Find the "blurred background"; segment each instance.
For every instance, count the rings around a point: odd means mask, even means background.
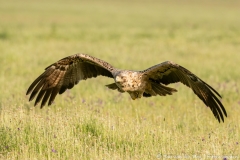
[[[0,10],[0,53],[1,75],[0,80],[1,84],[0,89],[4,91],[6,86],[11,86],[16,85],[22,89],[14,87],[16,90],[7,92],[23,94],[21,90],[25,90],[33,79],[43,71],[44,67],[64,57],[77,53],[86,53],[97,57],[107,61],[118,68],[137,70],[142,70],[167,60],[171,60],[184,66],[211,84],[225,96],[225,100],[238,97],[238,93],[233,88],[238,91],[239,85],[239,69],[240,58],[239,54],[240,48],[240,3],[238,0],[222,1],[192,1],[188,0],[180,1],[157,1],[153,0],[149,1],[107,1],[96,1],[92,0],[88,1],[31,1],[23,0],[25,1],[1,1]],[[0,98],[7,98],[9,94],[0,94]]]

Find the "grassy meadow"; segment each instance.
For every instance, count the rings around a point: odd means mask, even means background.
[[[179,158],[192,159],[240,159],[240,57],[240,2],[236,0],[222,1],[192,1],[188,0],[180,1],[157,1],[152,0],[114,1],[107,0],[101,1],[77,1],[73,0],[67,1],[32,1],[28,0],[20,1],[6,1],[0,0],[0,121],[0,159],[175,159]],[[228,116],[223,123],[218,123],[209,108],[205,106],[191,90],[179,83],[170,85],[179,91],[172,96],[162,97],[144,98],[133,101],[127,93],[122,94],[108,89],[104,86],[114,81],[105,77],[100,77],[81,82],[71,90],[61,95],[57,96],[53,105],[42,109],[34,106],[34,102],[28,102],[29,96],[25,95],[27,89],[34,79],[41,74],[48,65],[62,58],[77,53],[86,53],[104,60],[118,68],[137,70],[142,70],[167,60],[173,61],[187,68],[216,89],[223,97],[222,102],[227,110]]]

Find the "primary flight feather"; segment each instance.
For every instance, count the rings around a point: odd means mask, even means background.
[[[161,96],[170,95],[178,90],[165,86],[171,83],[180,82],[191,88],[196,95],[203,101],[205,105],[209,107],[218,121],[224,121],[224,115],[227,116],[226,110],[218,97],[222,98],[219,93],[209,85],[184,67],[169,61],[164,62],[151,67],[145,70],[141,71],[122,70],[115,68],[107,62],[86,54],[74,54],[76,55],[69,56],[58,61],[47,67],[43,73],[32,83],[28,89],[26,95],[30,94],[29,102],[37,96],[35,102],[35,107],[41,100],[41,109],[48,100],[48,105],[52,104],[57,94],[61,94],[75,85],[81,80],[85,80],[89,78],[100,76],[105,76],[114,79],[114,83],[106,85],[109,89],[117,90],[122,93],[124,92],[128,92],[133,100],[143,97],[149,97],[159,95]]]

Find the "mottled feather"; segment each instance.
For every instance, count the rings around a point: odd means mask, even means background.
[[[223,112],[226,117],[227,113],[224,107],[220,101],[216,96],[217,95],[221,98],[220,94],[218,92],[205,82],[191,72],[185,68],[179,65],[169,61],[167,61],[149,68],[143,71],[142,72],[150,78],[159,83],[161,83],[167,85],[171,83],[181,82],[182,83],[191,88],[196,95],[203,101],[206,106],[210,107],[214,115],[214,116],[218,119],[219,123],[221,118],[223,122],[224,121]]]
[[[54,63],[46,68],[44,73],[42,74],[32,83],[27,91],[27,95],[30,94],[30,102],[35,97],[38,92],[38,95],[36,99],[35,104],[36,106],[42,99],[41,109],[46,103],[49,99],[48,105],[51,105],[55,98],[57,93],[61,94],[67,90],[65,89],[70,89],[81,80],[85,80],[88,78],[96,77],[100,75],[109,77],[113,78],[112,72],[114,69],[110,64],[94,57],[84,54],[77,54],[62,59],[55,63]]]

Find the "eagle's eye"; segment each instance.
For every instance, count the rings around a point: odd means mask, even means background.
[[[120,82],[122,80],[121,77],[117,76],[116,79],[117,82]]]

